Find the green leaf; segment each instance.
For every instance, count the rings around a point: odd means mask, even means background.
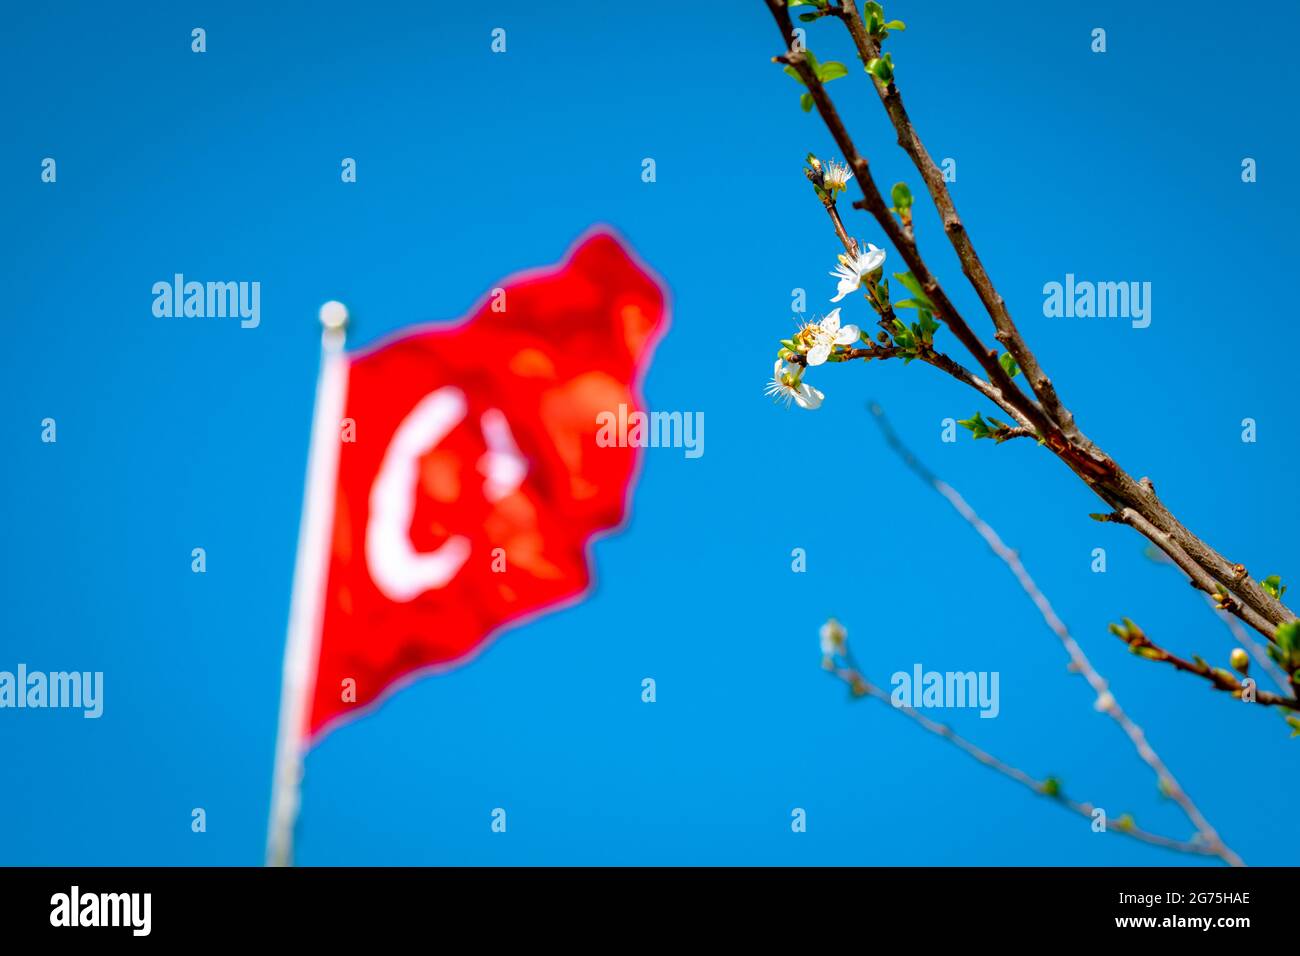
[[[895,345],[900,349],[910,351],[915,350],[916,346],[916,341],[913,333],[901,320],[895,319],[893,323],[893,336]]]
[[[994,432],[978,411],[970,419],[964,420],[958,420],[957,424],[971,431],[974,439],[991,438]]]
[[[1270,575],[1260,582],[1264,590],[1274,598],[1280,600],[1287,590],[1286,586],[1282,584],[1279,575]]]
[[[815,21],[820,18],[820,14],[808,12],[810,13],[804,13],[799,15],[798,18],[801,22],[810,23]]]
[[[885,29],[889,31],[905,31],[906,27],[904,22],[899,20],[891,20],[884,24]]]
[[[786,65],[783,69],[784,73],[790,76],[801,85],[806,85],[802,77],[793,65]]]
[[[933,311],[933,306],[921,285],[916,279],[910,271],[905,273],[893,273],[894,277],[901,283],[926,307]]]
[[[800,98],[800,103],[801,109],[805,112],[810,112],[814,105],[814,99],[811,93],[803,93]]]
[[[818,77],[823,83],[831,81],[848,75],[848,69],[843,63],[835,61],[829,61],[818,68],[816,72]]]
[[[999,359],[999,363],[1009,377],[1013,379],[1019,374],[1020,370],[1016,362],[1009,352],[1005,352]]]
[[[1278,625],[1275,632],[1276,643],[1289,657],[1300,644],[1300,621],[1292,620]]]
[[[920,309],[920,324],[922,341],[927,345],[932,344],[933,340],[934,334],[939,328],[939,324],[933,317],[929,310],[925,309]]]
[[[895,207],[900,211],[911,207],[913,203],[912,195],[908,186],[903,182],[899,182],[892,187],[891,194],[891,198]]]

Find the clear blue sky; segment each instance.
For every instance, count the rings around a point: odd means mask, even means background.
[[[1176,836],[1191,830],[1092,699],[1015,583],[969,529],[886,451],[862,406],[876,397],[920,456],[961,490],[1021,554],[1117,694],[1224,837],[1251,863],[1295,863],[1300,840],[1282,806],[1300,783],[1296,748],[1279,720],[1131,656],[1105,626],[1127,614],[1175,650],[1225,663],[1231,638],[1176,572],[1150,564],[1133,532],[1088,521],[1099,502],[1032,444],[940,443],[940,420],[990,408],[923,365],[821,368],[813,380],[829,397],[816,414],[774,407],[760,394],[778,339],[790,332],[790,289],[806,287],[814,311],[833,293],[834,236],[800,171],[807,150],[833,155],[828,136],[771,57],[779,39],[762,5],[319,4],[15,6],[0,42],[0,75],[10,90],[0,171],[6,277],[0,383],[3,526],[0,668],[103,670],[107,709],[98,722],[67,712],[0,711],[0,864],[252,864],[262,859],[284,637],[317,354],[316,308],[335,297],[352,307],[356,346],[415,321],[457,317],[508,272],[553,262],[593,222],[615,225],[671,286],[675,317],[646,383],[652,408],[706,413],[706,455],[649,452],[629,529],[595,548],[598,589],[589,601],[506,635],[469,666],[402,690],[375,715],[332,734],[308,759],[299,858],[302,863],[1165,864],[1187,859],[1106,835],[979,767],[878,704],[854,703],[819,667],[816,627],[831,613],[845,622],[871,677],[913,666],[1001,673],[1001,716],[951,715],[959,730],[1030,773],[1060,775],[1068,792]],[[1285,306],[1293,270],[1295,5],[1187,3],[1172,14],[1129,4],[898,3],[886,8],[909,26],[891,41],[907,103],[932,152],[959,164],[953,193],[991,275],[1085,430],[1231,559],[1299,581],[1294,360],[1300,335]],[[150,287],[174,275],[262,282],[262,325],[153,318]],[[1153,324],[1043,318],[1041,286],[1065,275],[1153,282]],[[882,182],[917,181],[859,70],[831,87]],[[917,215],[923,248],[969,316],[979,310],[926,202]],[[853,61],[842,32],[824,22],[809,33],[819,58]],[[868,219],[850,213],[852,232],[880,244]],[[341,158],[357,158],[358,183],[340,183]],[[1108,549],[1108,573],[1089,572],[1092,548]],[[1240,442],[1241,418],[1258,419],[1258,443]],[[42,418],[58,420],[58,444],[40,443]],[[508,809],[508,833],[490,833],[492,808]],[[208,573],[190,573],[191,548],[207,549]],[[808,833],[790,832],[791,808],[808,810]],[[1259,160],[1259,183],[1240,182],[1245,156]],[[40,183],[43,157],[57,158],[58,183]],[[189,52],[194,26],[207,28],[207,54]],[[1108,53],[1088,51],[1095,26],[1108,30]],[[507,29],[507,54],[489,52],[492,28]],[[790,572],[793,547],[808,550],[807,574]],[[193,807],[207,810],[207,833],[190,832]],[[659,685],[654,706],[639,700],[645,676]],[[655,158],[658,182],[641,182],[642,158]]]

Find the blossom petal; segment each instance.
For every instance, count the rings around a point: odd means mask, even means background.
[[[882,265],[886,257],[885,251],[870,245],[868,252],[860,256],[857,263],[860,267],[861,273],[869,273]]]
[[[828,334],[835,335],[840,327],[840,309],[837,308],[829,313],[820,321],[820,329]]]
[[[806,362],[810,366],[816,366],[825,363],[831,351],[831,345],[827,343],[815,345],[807,354]]]
[[[834,339],[834,344],[839,345],[848,345],[857,341],[860,334],[859,328],[855,325],[850,324],[843,327],[839,330]]]
[[[813,410],[819,407],[824,399],[824,395],[821,391],[806,383],[802,383],[793,393],[793,399],[801,408]]]

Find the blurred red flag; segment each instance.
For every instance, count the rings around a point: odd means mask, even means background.
[[[334,722],[375,702],[396,683],[428,667],[461,663],[504,627],[582,595],[590,580],[587,547],[593,535],[623,522],[638,461],[638,448],[596,446],[599,411],[642,408],[639,383],[666,322],[664,292],[617,237],[598,231],[578,243],[561,266],[509,279],[464,321],[453,326],[419,327],[344,358],[342,419],[316,650],[303,738],[316,738]]]

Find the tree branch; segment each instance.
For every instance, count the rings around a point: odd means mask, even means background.
[[[1036,431],[1048,448],[1118,513],[1127,508],[1145,520],[1137,528],[1174,559],[1186,558],[1240,599],[1240,618],[1272,641],[1278,624],[1295,619],[1295,614],[1251,579],[1244,565],[1230,562],[1186,529],[1159,500],[1149,480],[1136,481],[1078,431],[1035,359],[1021,339],[956,216],[941,176],[932,197],[941,207],[950,239],[954,239],[965,270],[979,292],[1003,341],[1046,406],[1021,392],[998,362],[996,350],[987,349],[953,305],[921,257],[911,231],[896,222],[873,179],[866,159],[859,154],[831,99],[801,50],[793,49],[794,30],[784,0],[765,0],[782,36],[786,52],[775,60],[792,66],[805,85],[821,117],[853,171],[864,198],[853,205],[868,211],[900,254],[934,306],[934,310],[987,374],[989,386],[1005,399],[1004,410],[1014,406],[1017,423]],[[902,127],[905,150],[911,145],[929,187],[936,171],[904,109],[895,87],[892,117]],[[869,53],[879,47],[866,33],[854,2],[836,8],[857,42],[876,44],[858,48]],[[891,95],[888,86],[881,94],[887,101]]]
[[[1155,526],[1131,507],[1124,507],[1109,515],[1093,514],[1094,519],[1129,525],[1141,533],[1159,547],[1188,577],[1191,584],[1215,599],[1217,608],[1236,615],[1252,627],[1271,637],[1274,628],[1252,608],[1245,606],[1226,592],[1181,546],[1171,535]]]
[[[929,154],[912,124],[893,80],[886,86],[877,82],[868,74],[870,83],[878,95],[897,133],[898,143],[913,161],[940,215],[945,231],[961,263],[962,269],[997,328],[995,339],[1004,344],[1021,369],[1047,414],[1071,441],[1091,451],[1091,445],[1075,426],[1073,417],[1060,401],[1051,382],[1043,372],[1035,356],[1026,345],[982,263],[956,210],[942,173]],[[864,67],[872,59],[881,56],[880,44],[868,34],[854,0],[842,0],[835,13],[848,29]]]
[[[938,352],[931,347],[920,348],[916,357],[927,364],[946,373],[979,392],[1020,423],[1019,427],[1010,431],[1002,440],[1023,435],[1037,435],[1028,418],[995,386],[980,378],[944,353]],[[847,232],[838,213],[836,201],[828,195],[821,199],[838,237],[849,256],[856,256],[858,252],[857,242]],[[895,347],[881,345],[866,349],[852,349],[836,354],[840,360],[892,358],[899,352]],[[871,302],[880,314],[880,327],[892,332],[892,323],[896,317],[891,306],[880,309],[876,302]],[[789,361],[795,364],[804,364],[803,356],[794,354]]]
[[[995,530],[979,517],[959,493],[936,476],[904,445],[888,421],[879,405],[872,403],[870,409],[888,444],[903,460],[908,467],[946,500],[975,530],[1008,568],[1039,611],[1047,625],[1062,643],[1070,659],[1071,670],[1083,677],[1097,695],[1096,708],[1116,722],[1130,740],[1140,758],[1151,768],[1163,790],[1175,801],[1215,853],[1231,865],[1245,865],[1240,857],[1226,845],[1147,740],[1144,731],[1121,707],[1102,676],[1098,673],[1027,571],[1016,552],[1003,543]]]
[[[986,372],[990,381],[1005,395],[1018,397],[1017,405],[1037,428],[1045,433],[1049,431],[1048,424],[1037,404],[1022,394],[999,364],[996,350],[986,349],[952,304],[921,258],[916,246],[894,220],[873,179],[867,160],[860,155],[820,81],[811,68],[803,51],[792,49],[793,29],[784,0],[765,0],[781,30],[786,52],[773,60],[790,66],[798,72],[818,108],[819,112],[852,170],[863,196],[863,203],[874,215],[935,306],[936,315],[944,321]]]
[[[1295,695],[1287,676],[1267,654],[1263,646],[1248,634],[1239,621],[1219,608],[1218,603],[1207,594],[1204,599],[1225,624],[1236,641],[1244,647],[1259,664],[1262,669],[1268,672],[1275,685],[1282,691]]]

